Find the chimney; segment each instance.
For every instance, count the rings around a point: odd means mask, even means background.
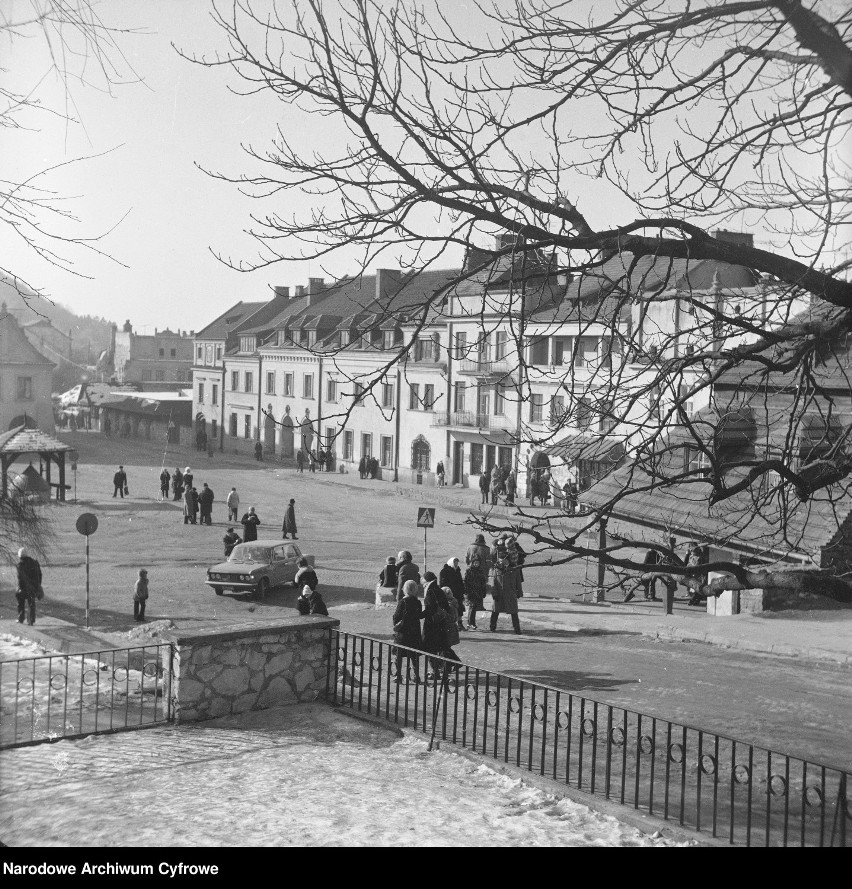
[[[496,251],[502,250],[513,247],[516,243],[518,239],[518,235],[514,232],[503,232],[498,235],[496,239],[495,246]]]
[[[194,330],[190,330],[190,334],[189,332],[190,337],[195,337],[195,332]]]
[[[402,278],[402,271],[395,269],[387,269],[381,268],[376,270],[375,281],[375,298],[378,300],[385,298],[398,288]]]
[[[301,297],[305,296],[305,291],[306,289],[304,285],[295,285],[295,297]]]
[[[729,243],[750,248],[754,248],[754,239],[753,234],[742,232],[734,232],[720,229],[712,232],[713,237],[718,240]]]
[[[323,278],[308,278],[308,294],[311,295],[319,293],[323,288],[325,283]]]
[[[123,326],[123,332],[130,333],[132,332],[132,326],[129,320],[130,319],[126,320]]]
[[[289,299],[290,295],[290,290],[289,286],[273,286],[274,293],[276,298]]]

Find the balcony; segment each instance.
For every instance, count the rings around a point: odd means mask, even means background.
[[[515,422],[504,416],[496,416],[470,411],[433,412],[432,427],[442,427],[464,429],[473,429],[487,433],[492,432],[509,431],[515,429]]]
[[[492,361],[468,360],[462,360],[458,366],[458,374],[465,375],[473,376],[482,380],[489,380],[500,379],[508,376],[512,369],[508,359],[504,358]]]

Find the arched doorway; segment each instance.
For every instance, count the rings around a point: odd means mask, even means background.
[[[8,430],[14,429],[18,427],[23,426],[28,429],[38,428],[35,419],[26,414],[22,414],[15,417],[9,425]]]
[[[275,429],[276,425],[274,417],[272,413],[272,405],[269,403],[264,420],[264,432],[263,439],[264,453],[271,456],[275,453]]]
[[[529,458],[527,478],[527,497],[535,496],[539,496],[537,492],[534,496],[533,491],[538,492],[538,485],[545,471],[550,469],[551,464],[547,455],[540,451],[534,451]]]
[[[412,468],[418,472],[426,472],[430,471],[430,466],[431,448],[428,441],[421,435],[416,438],[412,444]]]
[[[290,414],[290,407],[288,404],[285,408],[286,413],[281,425],[281,450],[284,457],[293,457],[294,453],[294,424]]]

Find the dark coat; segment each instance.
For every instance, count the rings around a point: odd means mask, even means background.
[[[459,605],[463,605],[465,590],[465,585],[463,576],[460,568],[453,568],[449,564],[445,564],[441,569],[439,575],[439,583],[441,587],[448,587],[452,592]]]
[[[240,521],[244,528],[244,533],[243,538],[244,542],[251,542],[257,540],[257,528],[261,523],[256,514],[246,513]]]
[[[451,618],[445,594],[434,580],[427,587],[424,600],[424,608],[423,649],[436,654],[448,648],[449,644],[447,629],[447,623]]]
[[[314,589],[308,598],[310,605],[310,609],[309,613],[317,615],[328,616],[328,611],[321,594]]]
[[[36,595],[42,582],[42,573],[38,561],[29,556],[24,555],[19,561],[17,565],[17,571],[18,587],[20,592],[31,597]]]
[[[242,542],[241,538],[234,532],[226,532],[223,538],[224,550],[225,557],[228,557],[236,545]]]
[[[393,617],[393,624],[402,623],[401,629],[394,632],[394,640],[401,645],[421,649],[422,641],[420,622],[424,617],[422,605],[418,597],[404,597],[398,604]]]
[[[481,570],[477,570],[471,567],[466,570],[464,579],[465,589],[465,594],[468,606],[477,609],[482,609],[484,597],[486,593],[486,576]]]
[[[186,488],[183,496],[184,502],[184,511],[185,515],[194,516],[197,512],[197,496],[190,488]]]
[[[127,474],[123,471],[118,471],[114,474],[113,483],[115,487],[124,487],[127,482]]]
[[[504,567],[498,566],[495,570],[492,611],[513,614],[518,614],[518,583],[517,568],[507,565]]]
[[[465,561],[467,565],[471,564],[475,558],[479,558],[481,570],[486,577],[491,567],[491,552],[488,546],[474,543],[469,546],[466,552]]]
[[[160,475],[160,484],[162,490],[168,490],[171,477],[170,473],[164,468]]]
[[[199,495],[199,505],[203,508],[205,512],[209,512],[212,508],[215,497],[214,492],[209,488],[203,488]]]
[[[285,516],[282,528],[282,533],[297,533],[296,517],[295,512],[295,508],[293,504],[290,504],[285,512]]]
[[[175,492],[178,492],[183,486],[183,475],[177,468],[172,477],[172,487]]]
[[[379,575],[379,582],[381,587],[392,589],[396,588],[398,580],[399,566],[395,565],[385,565]]]
[[[309,586],[312,591],[315,591],[318,584],[318,578],[315,571],[312,567],[308,566],[299,569],[296,574],[294,581],[297,587]]]
[[[490,473],[486,472],[480,476],[479,485],[480,491],[485,492],[489,490],[491,479]]]
[[[403,562],[398,566],[399,572],[398,571],[397,589],[398,597],[402,597],[403,593],[403,587],[406,581],[413,580],[419,584],[420,578],[419,566],[412,562]]]

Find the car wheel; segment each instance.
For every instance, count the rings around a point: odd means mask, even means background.
[[[224,587],[218,586],[214,586],[216,587],[213,587],[215,594],[219,596],[223,595],[224,591]]]
[[[258,593],[261,600],[265,598],[270,588],[270,583],[268,577],[263,577],[260,581],[257,588]]]

